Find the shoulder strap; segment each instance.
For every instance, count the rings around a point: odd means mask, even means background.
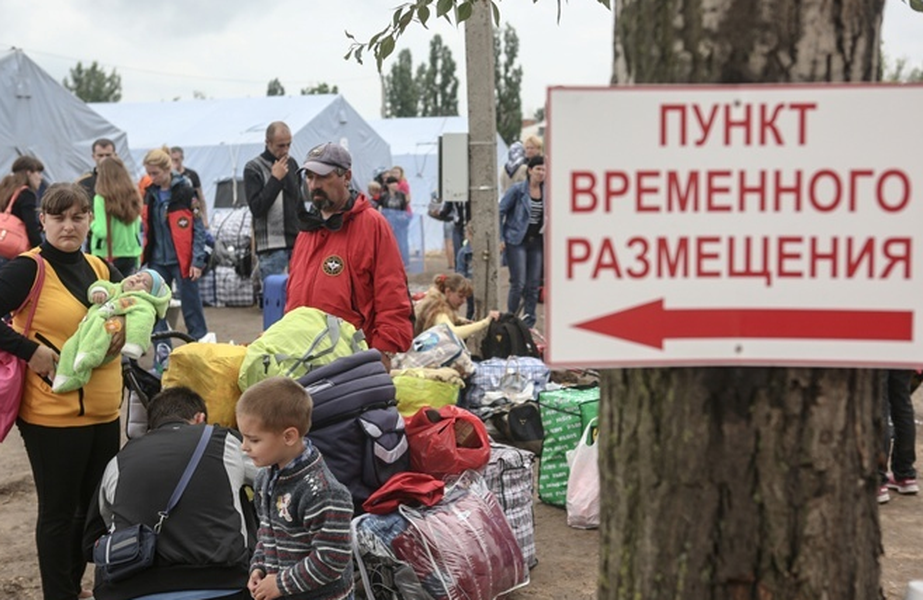
[[[27,336],[31,326],[37,305],[37,300],[44,282],[45,268],[44,259],[39,255],[34,255],[33,257],[37,265],[37,274],[32,288],[23,305],[31,301],[29,312],[22,335]]]
[[[10,214],[14,205],[20,194],[23,190],[28,189],[28,186],[23,185],[14,192],[9,201],[4,211],[5,213]]]
[[[154,529],[155,533],[160,533],[163,523],[167,518],[182,496],[186,488],[204,453],[205,449],[214,429],[214,425],[206,425],[203,429],[202,433],[194,452],[169,500],[168,504],[165,510],[158,513],[160,518]]]

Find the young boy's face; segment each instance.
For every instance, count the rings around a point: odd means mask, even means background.
[[[273,432],[265,429],[260,419],[248,414],[237,414],[238,428],[243,438],[242,450],[253,462],[258,468],[273,465],[283,467],[293,459],[292,448],[286,441],[284,432]]]
[[[125,291],[143,291],[150,292],[153,286],[153,280],[150,274],[145,272],[140,272],[125,278],[122,282],[122,289]]]

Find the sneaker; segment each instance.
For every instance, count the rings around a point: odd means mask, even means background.
[[[888,478],[887,488],[897,491],[900,494],[917,494],[919,491],[919,487],[915,478],[896,479],[892,476]]]
[[[879,504],[883,504],[890,501],[890,496],[887,485],[883,485],[879,487],[877,495],[877,500]]]

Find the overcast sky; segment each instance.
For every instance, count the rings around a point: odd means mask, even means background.
[[[3,17],[0,48],[19,47],[60,82],[79,59],[86,64],[96,60],[108,70],[115,68],[122,77],[123,102],[191,99],[195,90],[211,98],[264,96],[269,79],[279,77],[288,95],[321,81],[335,85],[351,104],[367,118],[378,118],[381,104],[380,82],[373,59],[362,65],[342,59],[349,47],[345,29],[364,41],[387,23],[393,8],[404,0],[283,0],[264,2],[249,0],[225,0],[219,3],[200,0],[146,2],[134,0],[0,0],[0,13]],[[504,0],[501,4],[502,20],[515,28],[520,38],[520,60],[524,73],[522,94],[524,114],[529,115],[544,102],[545,90],[548,85],[607,85],[611,72],[612,15],[594,0],[564,0],[560,24],[556,23],[556,0]],[[923,66],[923,13],[916,13],[898,0],[886,0],[883,34],[885,51],[893,58],[906,57],[912,66]],[[439,20],[428,31],[413,25],[393,54],[406,47],[412,51],[415,66],[426,59],[430,37],[438,32],[453,51],[461,84],[459,95],[464,110],[464,72],[463,31]]]

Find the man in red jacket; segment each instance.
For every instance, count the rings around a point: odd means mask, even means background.
[[[408,350],[413,337],[412,310],[402,259],[394,236],[388,223],[361,192],[351,189],[351,156],[345,148],[333,142],[319,145],[310,151],[302,169],[311,206],[296,239],[289,268],[286,312],[301,306],[313,307],[342,318],[364,331],[370,347],[381,350],[386,367],[390,368],[390,355]]]

